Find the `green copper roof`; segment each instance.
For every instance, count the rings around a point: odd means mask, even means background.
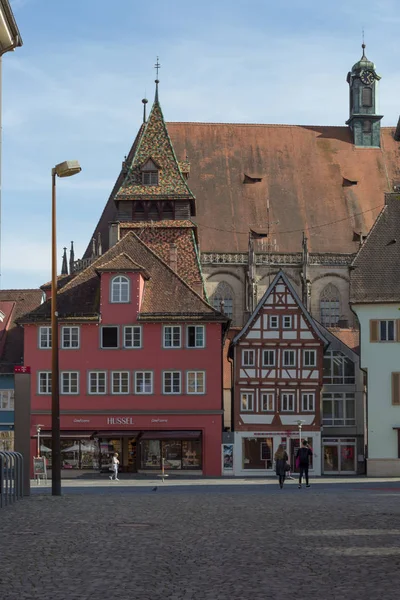
[[[375,68],[375,64],[371,61],[368,60],[365,54],[365,44],[362,44],[363,52],[363,54],[361,58],[358,62],[353,65],[352,70],[353,71],[355,71],[365,69],[369,69],[374,70]]]

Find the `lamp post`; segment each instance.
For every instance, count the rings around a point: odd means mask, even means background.
[[[40,457],[40,435],[41,429],[43,426],[42,424],[38,424],[36,425],[37,433],[37,456]]]
[[[302,420],[298,420],[297,422],[299,430],[299,448],[301,448],[302,438],[302,429],[303,423],[306,421]]]
[[[61,496],[61,460],[60,437],[60,416],[59,393],[59,367],[58,344],[58,324],[57,301],[57,258],[56,235],[56,176],[61,178],[72,176],[80,172],[81,168],[78,161],[73,160],[57,164],[52,170],[52,255],[51,320],[52,376],[51,375],[52,403],[52,496]]]

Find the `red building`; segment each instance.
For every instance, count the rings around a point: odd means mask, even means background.
[[[285,445],[294,470],[294,456],[299,444],[301,424],[301,437],[308,440],[314,450],[314,460],[310,471],[320,476],[321,421],[320,398],[322,383],[324,347],[329,344],[301,302],[285,274],[281,271],[276,276],[242,330],[233,339],[230,351],[234,359],[234,425],[235,433],[234,456],[234,471],[236,475],[273,473],[273,456],[280,443]]]
[[[101,235],[93,241],[91,257],[75,264],[71,255],[69,275],[65,255],[58,287],[60,390],[62,461],[63,469],[107,469],[113,452],[120,452],[123,471],[160,471],[163,459],[167,469],[215,475],[221,474],[221,445],[223,408],[222,387],[222,348],[229,319],[205,302],[197,243],[196,227],[190,219],[195,213],[195,199],[187,184],[189,165],[177,161],[165,124],[157,94],[148,121],[144,120],[112,193],[119,220],[110,224],[106,254],[101,253]],[[21,320],[25,331],[24,364],[31,366],[32,429],[32,456],[36,454],[36,425],[42,425],[42,450],[51,464],[51,350],[50,305],[49,300]],[[43,287],[49,297],[49,284]]]

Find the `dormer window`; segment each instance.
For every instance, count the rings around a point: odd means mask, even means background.
[[[142,181],[143,185],[159,185],[159,167],[152,159],[148,159],[142,166]]]
[[[117,276],[112,279],[111,284],[111,303],[128,303],[130,299],[130,290],[129,279],[124,276]]]

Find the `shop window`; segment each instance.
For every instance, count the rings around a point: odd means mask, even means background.
[[[284,412],[294,412],[295,408],[295,395],[296,394],[292,393],[285,392],[281,394],[281,411]]]
[[[295,367],[296,365],[296,351],[294,350],[284,350],[283,353],[283,366],[286,367]]]
[[[129,394],[129,371],[123,371],[121,372],[112,372],[112,394]]]
[[[107,373],[104,371],[95,371],[89,373],[89,394],[106,394],[106,383]]]
[[[75,349],[79,348],[80,341],[79,336],[80,338],[80,328],[76,326],[70,327],[64,326],[66,327],[62,327],[62,343],[61,345],[63,349]]]
[[[14,392],[13,388],[8,390],[0,390],[0,410],[14,410]]]
[[[115,276],[111,281],[111,303],[128,303],[130,298],[129,299],[130,284],[129,279],[125,276]]]
[[[205,348],[205,329],[203,325],[197,326],[187,326],[187,348]]]
[[[320,297],[320,305],[321,323],[326,327],[335,327],[339,321],[340,313],[340,295],[338,289],[334,285],[330,283],[323,290]]]
[[[61,394],[79,394],[79,372],[61,372]]]
[[[118,332],[118,326],[101,326],[101,347],[104,349],[117,348],[119,347]]]
[[[187,374],[187,394],[205,394],[205,372],[201,371],[189,371]]]
[[[271,367],[275,366],[275,350],[263,350],[263,365],[261,366],[267,367]]]
[[[124,348],[142,348],[142,326],[124,326]]]
[[[61,451],[61,466],[63,470],[99,469],[99,447],[97,443],[91,440],[84,440],[69,438],[71,439],[62,439],[60,443]],[[51,444],[51,440],[46,439],[45,444],[42,449],[42,454],[46,456],[47,462],[47,467],[51,469],[51,448],[47,448],[47,444]]]
[[[39,327],[39,348],[42,349],[50,349],[51,347],[51,327],[46,327],[42,326],[44,327]]]
[[[242,462],[243,460],[242,468],[248,470],[254,469],[261,470],[272,469],[273,463],[273,437],[263,438],[250,437],[250,438],[242,438]]]
[[[245,367],[251,366],[255,366],[255,351],[253,350],[242,350],[242,366]]]
[[[211,303],[215,310],[221,311],[221,307],[222,305],[224,314],[231,318],[233,317],[234,301],[234,294],[231,286],[224,281],[221,281],[218,285],[214,293],[211,297]]]
[[[264,412],[274,412],[275,408],[275,393],[273,392],[262,392],[261,395],[261,411]]]
[[[323,382],[329,384],[355,384],[355,366],[353,362],[340,351],[329,351],[324,355],[323,366]]]
[[[51,372],[38,372],[38,393],[41,394],[51,394]]]
[[[356,472],[356,440],[353,438],[335,439],[325,438],[323,441],[323,455],[324,459],[323,468],[323,472],[326,473],[347,474]]]
[[[163,348],[181,348],[181,326],[163,326]]]
[[[283,329],[292,329],[292,320],[293,320],[292,316],[286,316],[283,316]]]
[[[316,351],[314,350],[303,350],[303,367],[315,367],[316,365]]]
[[[0,431],[0,451],[14,451],[14,431],[8,430],[10,431]]]
[[[241,395],[241,412],[252,412],[254,409],[254,393],[252,392],[242,392]]]
[[[328,427],[331,426],[355,426],[355,395],[352,393],[323,393],[323,425]]]
[[[153,372],[149,371],[139,372],[139,371],[135,373],[135,394],[153,394]]]
[[[269,329],[278,329],[279,327],[279,317],[275,315],[270,315],[269,318]]]
[[[201,440],[141,440],[141,461],[140,468],[144,470],[160,470],[162,466],[162,461],[164,461],[164,468],[167,470],[200,470],[202,467],[202,445]]]
[[[175,371],[163,372],[163,394],[181,394],[181,372]]]
[[[302,404],[301,404],[303,413],[304,412],[315,412],[315,394],[313,393],[302,393],[301,400]]]

